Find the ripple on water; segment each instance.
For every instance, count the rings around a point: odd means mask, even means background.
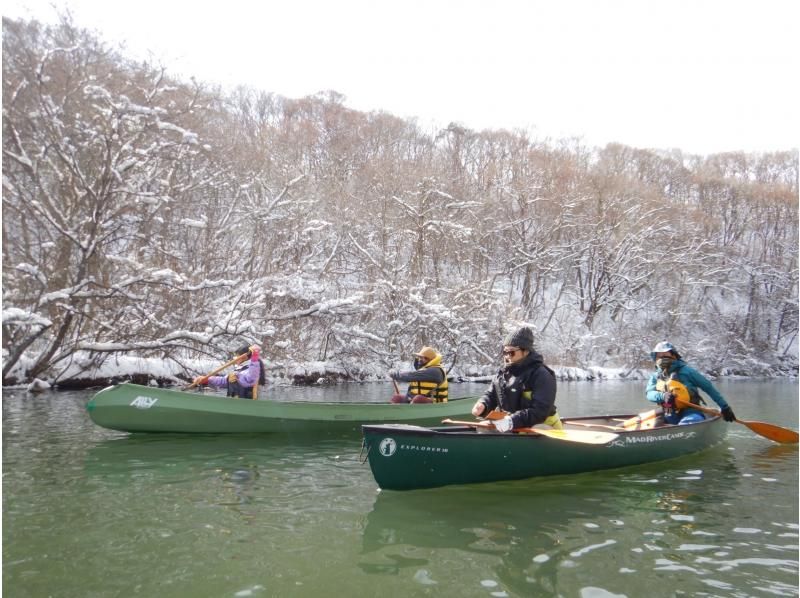
[[[434,585],[438,583],[430,577],[432,576],[429,571],[425,569],[419,569],[414,575],[414,581],[423,585]]]
[[[250,588],[238,591],[233,595],[238,598],[242,598],[256,595],[256,594],[266,589],[263,585],[255,585]]]
[[[695,517],[691,515],[671,514],[670,518],[676,521],[682,521],[693,522],[695,519]]]
[[[692,544],[682,544],[677,547],[677,551],[699,552],[719,549],[720,547],[716,545]]]
[[[590,586],[581,588],[580,593],[580,598],[627,598],[626,594],[618,594],[610,592],[602,588]]]
[[[579,557],[589,552],[602,548],[613,545],[617,543],[617,540],[610,539],[598,544],[590,545],[583,548],[579,550],[570,552],[570,556],[575,557]]]

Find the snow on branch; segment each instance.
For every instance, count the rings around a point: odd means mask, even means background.
[[[2,310],[2,321],[3,325],[33,326],[48,327],[52,325],[52,321],[38,314],[29,312],[15,307],[11,307]]]
[[[358,293],[353,296],[345,299],[331,300],[317,303],[305,309],[298,310],[281,315],[268,316],[266,319],[275,321],[290,320],[306,317],[312,315],[348,313],[356,313],[368,309],[368,306],[359,304],[363,297],[363,293]]]

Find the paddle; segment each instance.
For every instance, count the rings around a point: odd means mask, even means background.
[[[775,442],[785,444],[798,443],[799,439],[798,432],[772,424],[758,421],[753,421],[741,420],[737,418],[733,420],[747,427],[756,433]],[[678,408],[688,408],[695,409],[716,416],[720,416],[720,411],[691,403],[691,402],[676,395],[675,401]]]
[[[559,440],[588,444],[606,444],[617,438],[618,434],[606,432],[599,432],[579,430],[570,430],[540,429],[525,427],[513,429],[513,432],[538,434]],[[496,428],[491,421],[476,421],[472,422],[453,420],[448,418],[442,420],[442,423],[468,426],[477,428],[492,429]]]
[[[660,416],[663,415],[663,410],[659,408],[641,413],[629,419],[622,422],[622,427],[627,430],[641,430],[652,429],[658,425]]]
[[[393,379],[392,381],[395,389],[395,394],[391,398],[390,403],[406,403],[406,398],[402,395],[398,386],[397,382]]]
[[[247,358],[247,354],[246,353],[236,357],[230,361],[222,365],[206,375],[204,377],[209,377],[217,374],[230,366],[235,365]],[[192,382],[191,384],[182,388],[185,391],[197,386],[197,382]]]

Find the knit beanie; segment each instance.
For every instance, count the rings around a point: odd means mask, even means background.
[[[517,347],[521,349],[532,350],[533,348],[533,343],[534,339],[532,330],[528,327],[522,327],[506,336],[503,342],[503,346],[510,346]]]

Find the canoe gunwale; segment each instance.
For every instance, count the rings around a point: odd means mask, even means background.
[[[472,426],[460,425],[421,427],[407,427],[402,424],[385,423],[387,424],[366,424],[362,426],[363,431],[390,431],[394,433],[403,435],[426,434],[434,435],[438,434],[448,436],[460,433],[475,436],[493,435],[494,436],[532,438],[540,438],[544,436],[527,433],[504,433],[488,430],[479,431]],[[620,426],[614,428],[614,433],[623,436],[627,435],[640,436],[653,436],[662,431],[680,429],[687,427],[664,423],[653,428],[644,430],[626,429]],[[636,414],[623,414],[621,415],[587,416],[562,419],[562,423],[567,427],[571,422],[603,421],[610,421],[615,418],[625,420],[636,416]],[[721,419],[721,414],[688,425],[702,427]],[[608,424],[596,424],[597,431],[608,431]],[[574,428],[574,429],[586,430],[591,428],[586,427]]]

